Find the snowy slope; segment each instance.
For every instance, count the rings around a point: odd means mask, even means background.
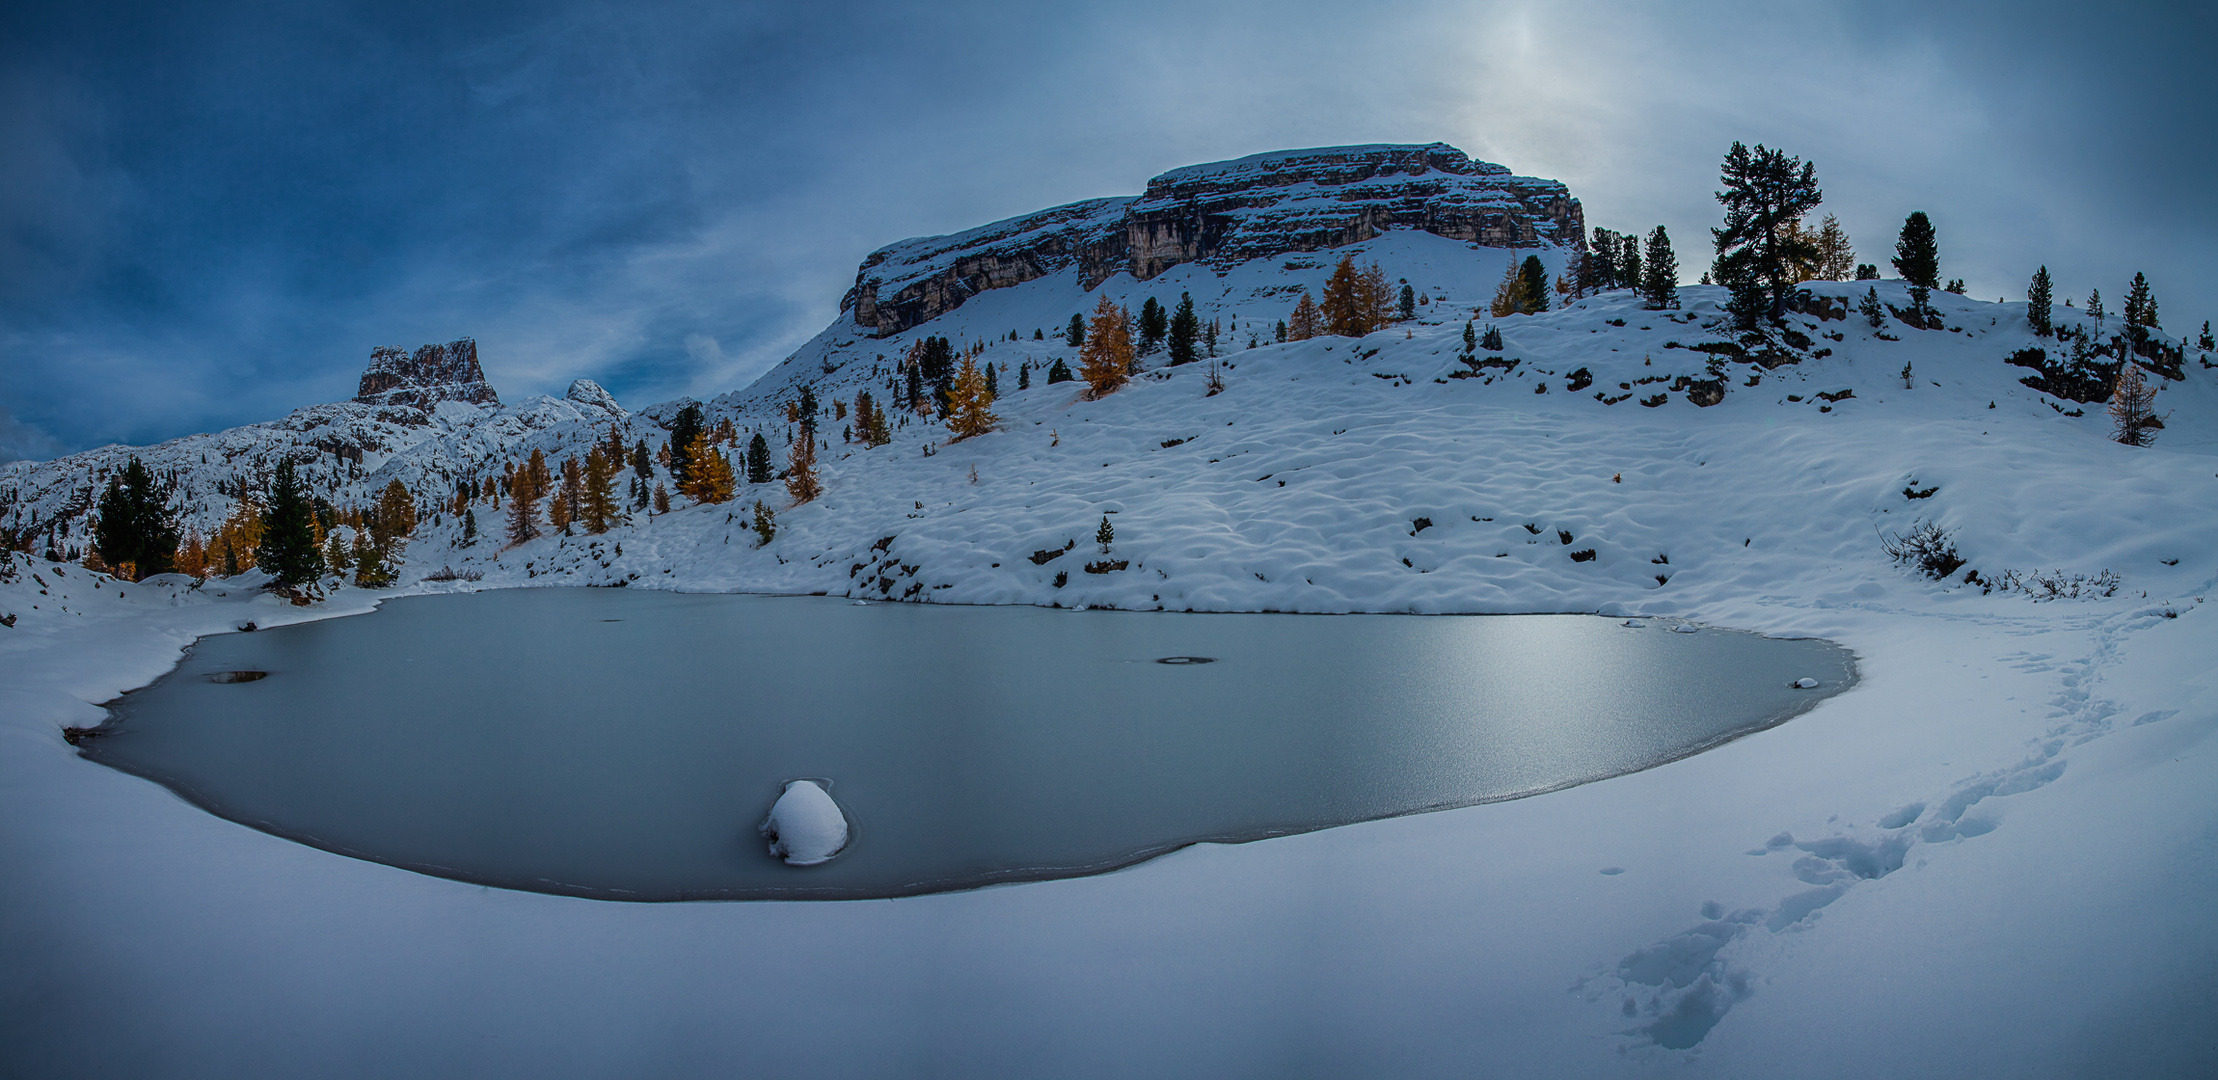
[[[1075,357],[1052,333],[1094,297],[1066,275],[985,292],[932,323],[881,341],[837,324],[756,385],[707,403],[712,415],[783,438],[783,404],[805,380],[829,401],[885,385],[892,358],[919,334],[987,341],[1004,389],[999,430],[961,443],[914,419],[884,448],[851,447],[826,418],[825,497],[796,509],[773,484],[588,536],[462,546],[450,518],[411,542],[401,593],[460,587],[420,580],[444,564],[484,573],[475,587],[574,584],[1153,609],[1651,614],[1843,642],[1860,656],[1861,684],[1792,723],[1664,767],[1551,795],[1238,846],[1203,845],[1109,876],[871,904],[618,905],[481,889],[336,857],[214,820],[152,785],[74,759],[59,729],[99,721],[97,703],[163,672],[196,634],[363,610],[380,595],[345,587],[315,608],[290,607],[242,582],[120,584],[17,557],[0,585],[0,816],[0,976],[13,1062],[28,1074],[605,1075],[1154,1075],[2003,1076],[2207,1075],[2218,1060],[2204,1017],[2218,944],[2203,901],[2218,884],[2218,686],[2209,675],[2218,559],[2218,386],[2198,353],[2158,397],[2168,423],[2153,449],[2115,445],[2101,415],[2026,389],[2003,357],[2035,343],[2018,306],[1936,294],[1943,330],[1795,316],[1816,355],[1777,369],[1729,362],[1723,402],[1704,409],[1679,385],[1705,377],[1720,291],[1688,287],[1680,313],[1645,312],[1623,291],[1501,321],[1504,364],[1459,379],[1462,326],[1518,252],[1395,230],[1351,249],[1426,292],[1419,320],[1368,337],[1246,347],[1330,272],[1329,256],[1288,256],[1102,283],[1121,303],[1185,293],[1232,327],[1223,394],[1205,395],[1203,365],[1153,372],[1100,402],[1079,400],[1073,383],[1014,390],[1017,365]],[[1915,577],[1887,561],[1880,539],[1922,519],[1944,527],[1979,574],[2117,575],[2112,595],[2050,600]],[[380,465],[576,449],[593,434],[584,415],[424,436]],[[1095,526],[1107,515],[1124,570],[1088,574]],[[778,510],[779,536],[761,547],[744,524],[756,498]],[[1813,283],[1813,294],[1860,297],[1866,285]]]

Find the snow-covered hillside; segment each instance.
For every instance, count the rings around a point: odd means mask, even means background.
[[[785,406],[808,384],[823,405],[886,392],[896,358],[923,335],[985,344],[1002,389],[997,430],[962,442],[915,416],[867,450],[822,417],[824,496],[795,508],[780,484],[741,485],[737,498],[503,548],[480,501],[485,537],[466,545],[450,513],[419,528],[395,591],[339,588],[310,608],[255,591],[256,579],[122,583],[15,555],[0,579],[0,866],[0,988],[37,1015],[16,1053],[55,1074],[604,1075],[651,1069],[661,1075],[1539,1075],[1840,1076],[2206,1075],[2218,1060],[2204,1017],[2218,945],[2203,899],[2218,888],[2213,593],[2218,582],[2218,369],[2190,348],[2179,381],[2152,377],[2165,423],[2153,448],[2119,446],[2101,409],[2031,390],[2007,358],[2038,346],[2021,305],[1935,294],[1937,329],[1858,313],[1865,292],[1908,310],[1903,283],[1810,283],[1786,326],[1794,361],[1769,367],[1722,348],[1721,289],[1686,286],[1679,311],[1646,311],[1624,290],[1497,320],[1503,347],[1462,360],[1464,329],[1513,260],[1562,248],[1489,248],[1413,228],[1338,249],[1109,275],[1097,288],[1127,306],[1191,294],[1203,320],[1221,320],[1223,393],[1208,393],[1206,363],[1150,371],[1098,402],[1040,370],[1077,357],[1057,331],[1096,300],[1078,266],[975,294],[932,320],[880,339],[847,314],[757,383],[703,404],[710,417],[785,444]],[[1862,682],[1793,722],[1654,770],[1537,797],[1235,846],[1203,845],[1113,875],[871,904],[618,905],[481,889],[331,855],[226,824],[144,782],[75,760],[60,732],[101,720],[96,703],[159,676],[196,635],[360,611],[395,593],[529,585],[596,585],[1179,611],[1580,612],[1657,616],[1839,641],[1858,654]],[[519,413],[445,404],[425,427],[361,429],[384,444],[335,490],[365,492],[389,474],[431,493],[531,452],[574,456],[610,422],[655,440],[682,401],[638,411],[541,400]],[[1347,253],[1423,295],[1416,318],[1365,337],[1272,343],[1272,328]],[[270,425],[166,444],[159,469],[278,447],[300,434]],[[1922,523],[1949,536],[1965,564],[1938,581],[1895,564],[1885,544]],[[61,498],[52,463],[0,471],[24,508]],[[777,512],[769,544],[749,529],[756,500]]]

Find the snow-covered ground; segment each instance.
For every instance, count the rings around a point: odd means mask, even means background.
[[[1463,316],[1491,290],[1507,255],[1399,232],[1357,249],[1444,300],[1379,335],[1244,349],[1292,301],[1272,281],[1321,269],[1181,267],[1145,285],[1113,277],[1112,296],[1195,297],[1240,323],[1223,394],[1205,397],[1201,364],[1087,403],[1069,383],[1014,392],[1014,363],[1072,354],[1029,333],[1065,322],[1085,295],[1056,278],[987,293],[910,335],[877,342],[836,326],[755,389],[719,400],[711,412],[782,431],[774,406],[799,377],[846,397],[915,334],[1006,338],[1001,431],[957,444],[914,422],[876,450],[830,444],[824,499],[791,510],[774,484],[590,537],[455,547],[451,518],[413,541],[406,580],[446,564],[484,572],[478,585],[588,584],[1184,610],[1606,611],[1835,639],[1859,653],[1862,683],[1793,722],[1651,771],[1523,800],[1179,853],[1104,876],[882,902],[626,905],[484,889],[333,856],[212,818],[152,784],[76,759],[60,728],[99,722],[97,703],[158,676],[196,634],[364,610],[380,595],[345,588],[318,608],[292,608],[237,583],[109,582],[40,562],[0,584],[0,775],[0,1059],[17,1075],[1195,1075],[2170,1076],[2218,1070],[2210,897],[2218,886],[2218,704],[2210,591],[2218,587],[2218,401],[2197,353],[2159,397],[2169,425],[2150,450],[2108,443],[2100,410],[2067,417],[2000,359],[2031,342],[2021,307],[1935,295],[1950,330],[1872,329],[1859,317],[1795,322],[1831,355],[1770,371],[1732,363],[1724,403],[1698,409],[1673,381],[1703,375],[1705,330],[1719,294],[1691,287],[1677,321],[1614,292],[1563,312],[1499,320],[1515,369],[1456,379]],[[2119,576],[2115,596],[2052,601],[1915,578],[1887,562],[1879,541],[1921,519],[1951,530],[1971,569]],[[758,548],[744,509],[758,497],[780,509],[778,539]],[[1105,514],[1126,570],[1086,573]]]

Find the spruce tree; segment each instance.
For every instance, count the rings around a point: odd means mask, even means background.
[[[1906,219],[1899,236],[1892,264],[1903,279],[1914,285],[1930,289],[1939,286],[1937,239],[1933,225],[1924,211],[1914,211]]]
[[[1398,300],[1398,318],[1404,321],[1414,319],[1416,306],[1414,288],[1405,281],[1401,287]]]
[[[1105,556],[1110,554],[1114,540],[1114,530],[1106,512],[1102,517],[1094,539],[1101,553]]]
[[[1822,203],[1822,192],[1815,179],[1814,165],[1760,144],[1752,151],[1736,141],[1725,156],[1720,175],[1724,190],[1714,194],[1725,210],[1723,226],[1712,230],[1717,255],[1713,272],[1718,282],[1734,289],[1733,313],[1742,328],[1753,328],[1762,317],[1777,317],[1795,283],[1790,268],[1815,261],[1814,243],[1787,228]]]
[[[1085,319],[1079,314],[1072,314],[1065,336],[1066,342],[1072,348],[1080,347],[1084,343],[1086,331]]]
[[[1169,323],[1168,336],[1168,351],[1170,366],[1176,366],[1191,363],[1198,359],[1197,344],[1200,329],[1200,325],[1190,293],[1182,293],[1180,303]]]
[[[769,483],[774,477],[769,447],[762,433],[758,431],[751,437],[746,452],[746,481],[751,484]]]
[[[315,538],[311,504],[290,459],[279,461],[270,487],[267,506],[262,515],[261,539],[255,550],[255,564],[272,576],[272,587],[289,588],[311,584],[321,573],[321,559]]]
[[[2099,289],[2091,290],[2086,306],[2086,315],[2094,322],[2094,334],[2101,335],[2106,314]]]
[[[1139,337],[1136,348],[1138,355],[1149,355],[1163,343],[1168,327],[1168,317],[1162,305],[1152,296],[1146,299],[1138,319]]]
[[[2206,320],[2202,327],[2197,347],[2206,352],[2218,351],[2218,339],[2214,339],[2213,331],[2210,321]]]
[[[1665,226],[1657,225],[1648,236],[1646,248],[1646,263],[1642,287],[1645,308],[1652,310],[1677,309],[1680,305],[1677,293],[1677,263]]]
[[[682,489],[687,482],[690,474],[690,451],[702,429],[703,413],[698,405],[689,403],[682,409],[674,420],[669,430],[670,469],[673,479]]]
[[[1020,364],[1018,389],[1021,391],[1030,389],[1030,375],[1031,365],[1029,359]]]
[[[2036,336],[2047,338],[2053,331],[2053,309],[2052,278],[2043,264],[2038,268],[2029,285],[2027,316],[2029,324]]]
[[[1529,255],[1520,266],[1519,275],[1523,310],[1536,313],[1550,311],[1550,281],[1545,265],[1538,255]]]
[[[112,477],[99,503],[94,548],[103,560],[120,573],[128,566],[132,580],[171,571],[179,540],[177,527],[143,462],[133,456],[119,476]]]
[[[1638,289],[1643,286],[1642,260],[1639,236],[1635,234],[1624,234],[1619,237],[1619,249],[1616,276],[1624,287]]]
[[[1050,385],[1062,382],[1074,381],[1075,376],[1064,359],[1057,357],[1049,367],[1046,377],[1046,382]]]
[[[985,388],[989,398],[997,398],[999,394],[997,371],[997,365],[989,361],[983,367],[985,375]]]
[[[1858,263],[1855,271],[1854,280],[1861,281],[1873,281],[1881,279],[1876,264]]]
[[[2130,287],[2123,314],[2128,327],[2154,329],[2159,328],[2157,313],[2157,303],[2152,290],[2143,273],[2137,272]]]

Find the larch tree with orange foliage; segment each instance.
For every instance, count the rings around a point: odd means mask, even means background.
[[[1287,341],[1309,340],[1322,332],[1322,321],[1319,306],[1305,289],[1303,294],[1293,311],[1287,324]]]
[[[994,398],[986,378],[971,355],[965,355],[953,381],[951,392],[949,426],[957,441],[989,432],[999,420],[990,410]]]
[[[1119,389],[1128,379],[1134,359],[1129,320],[1123,311],[1105,293],[1099,298],[1081,353],[1081,377],[1089,384],[1085,395],[1090,399],[1098,399]]]

